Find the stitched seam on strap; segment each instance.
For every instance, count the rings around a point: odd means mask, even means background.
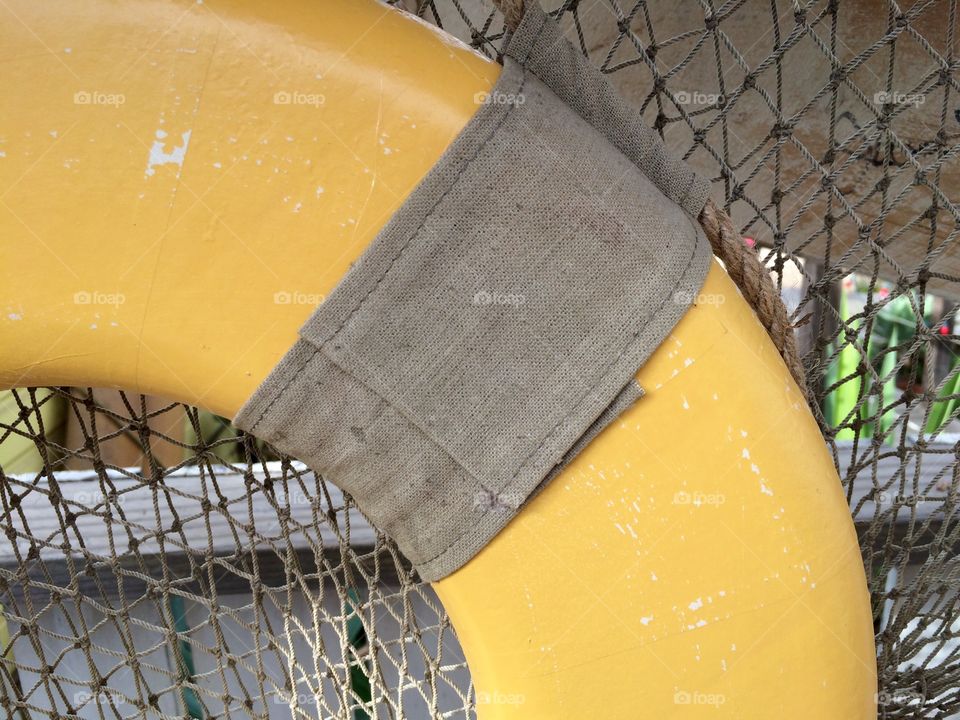
[[[387,276],[422,229],[427,220],[434,214],[437,208],[451,190],[458,185],[462,177],[462,170],[438,199],[404,243],[400,250],[376,281],[356,306],[321,345],[325,345],[338,334],[360,309],[365,302]],[[258,427],[268,413],[276,403],[287,391],[297,376],[315,356],[321,348],[310,342],[314,352],[298,366],[296,371],[261,412],[250,429],[251,433]],[[464,165],[464,170],[472,164],[494,136],[507,118],[514,105],[508,104],[486,138],[479,145],[472,157],[468,159]],[[517,92],[522,91],[527,76],[525,72]]]
[[[524,70],[528,71],[553,91],[553,84],[534,68],[525,64],[535,49],[542,55],[545,50],[537,47],[543,31],[550,20],[544,13],[541,26],[534,39],[525,50],[522,59],[508,48],[505,54],[524,65]],[[681,207],[686,214],[697,217],[702,209],[702,206],[691,212],[686,206],[690,192],[696,186],[699,175],[691,168],[684,163],[689,178],[687,187],[682,193],[680,198],[670,197],[660,186],[656,181],[651,180],[655,186],[665,197]],[[650,175],[647,171],[650,154],[656,146],[656,137],[636,160],[631,162],[650,180]],[[630,107],[632,124],[642,124],[642,117],[636,108]],[[572,109],[591,127],[595,127],[586,116],[573,105],[565,101],[563,103]],[[558,42],[567,40],[560,32]],[[585,62],[583,64],[595,71],[595,67]],[[621,149],[617,146],[618,151],[625,155]],[[579,54],[577,59],[584,59]],[[607,80],[601,73],[602,80]]]
[[[337,336],[362,307],[367,300],[390,273],[407,250],[420,233],[424,225],[433,215],[440,204],[455,187],[461,182],[465,170],[472,164],[494,136],[509,116],[515,105],[510,102],[485,139],[480,143],[475,152],[466,162],[452,183],[448,186],[423,218],[417,227],[409,236],[388,266],[379,276],[374,284],[357,304],[322,344],[326,345]],[[518,88],[517,92],[521,94],[527,78],[524,72],[523,79]]]
[[[494,489],[488,487],[467,468],[441,444],[397,407],[389,399],[384,397],[348,370],[337,363],[338,367],[352,377],[374,395],[380,398],[413,428],[425,437],[445,455],[464,471],[475,487],[491,495],[497,494]],[[251,428],[251,433],[268,413],[270,409],[299,377],[306,366],[312,362],[320,352],[319,348],[314,347],[311,353],[298,367],[296,371],[277,393],[261,414],[259,419]],[[454,544],[461,538],[457,537],[450,545]]]
[[[290,386],[298,377],[302,373],[304,369],[316,356],[319,352],[319,348],[312,346],[312,350],[311,354],[303,360],[289,378],[261,412],[248,432],[252,434],[267,415],[279,399],[286,393]]]

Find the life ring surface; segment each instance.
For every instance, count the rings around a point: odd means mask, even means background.
[[[20,101],[2,118],[0,170],[0,385],[95,385],[159,394],[233,415],[297,336],[296,332],[476,110],[475,96],[494,84],[499,67],[398,10],[366,0],[256,2],[241,0],[40,3],[14,0],[3,7],[4,85]],[[776,351],[721,267],[715,265],[695,306],[637,375],[648,394],[588,446],[491,544],[462,569],[434,585],[458,631],[474,679],[480,718],[666,717],[863,719],[875,716],[876,677],[871,616],[859,547],[836,474],[814,421]]]

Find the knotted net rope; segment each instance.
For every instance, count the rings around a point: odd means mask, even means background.
[[[735,230],[731,218],[709,198],[699,220],[715,254],[722,262],[767,331],[799,387],[805,388],[804,372],[798,354],[792,326],[787,317],[787,311],[769,273],[760,262],[756,255]],[[524,12],[524,0],[493,0],[494,5],[501,12],[505,29],[512,31],[518,27]]]
[[[940,718],[960,714],[960,631],[957,500],[960,447],[960,375],[954,326],[960,293],[958,179],[960,148],[960,65],[956,56],[957,0],[820,0],[815,2],[679,0],[563,0],[550,6],[577,46],[601,68],[672,148],[713,181],[716,201],[701,218],[716,249],[781,348],[795,336],[809,401],[836,463],[858,531],[874,610],[882,718]],[[0,396],[0,651],[0,704],[8,718],[131,718],[138,717],[469,718],[476,702],[461,651],[443,609],[386,538],[367,524],[350,499],[306,469],[196,408],[98,389],[22,389]],[[496,58],[504,40],[504,16],[482,0],[409,0],[404,7]],[[796,378],[802,377],[787,347],[783,354]],[[786,300],[788,318],[777,315],[776,296]]]

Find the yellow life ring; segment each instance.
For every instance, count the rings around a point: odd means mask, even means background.
[[[9,99],[0,132],[0,386],[73,385],[121,387],[182,400],[232,417],[287,349],[316,302],[328,293],[476,110],[475,96],[494,84],[500,67],[401,11],[370,1],[143,0],[129,5],[93,0],[52,3],[10,0],[2,7],[3,84]],[[810,413],[772,344],[720,266],[713,266],[698,302],[637,375],[648,395],[603,432],[471,562],[434,586],[457,629],[476,686],[479,718],[667,717],[864,719],[875,716],[876,677],[871,614],[858,544],[834,468]]]

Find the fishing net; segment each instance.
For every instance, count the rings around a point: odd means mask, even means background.
[[[960,713],[960,615],[957,611],[957,460],[960,455],[960,373],[954,328],[960,290],[956,237],[960,229],[960,60],[956,59],[957,0],[821,0],[804,4],[779,0],[652,0],[637,2],[571,0],[551,7],[573,41],[641,111],[673,150],[714,181],[714,194],[774,276],[795,324],[813,410],[837,465],[859,534],[874,612],[882,718],[938,718]],[[367,522],[349,498],[301,465],[199,409],[111,391],[55,388],[11,391],[0,402],[0,528],[1,704],[8,718],[228,717],[472,718],[476,701],[461,650],[441,606],[387,539]],[[426,0],[404,6],[494,58],[504,39],[502,16],[479,0]]]

